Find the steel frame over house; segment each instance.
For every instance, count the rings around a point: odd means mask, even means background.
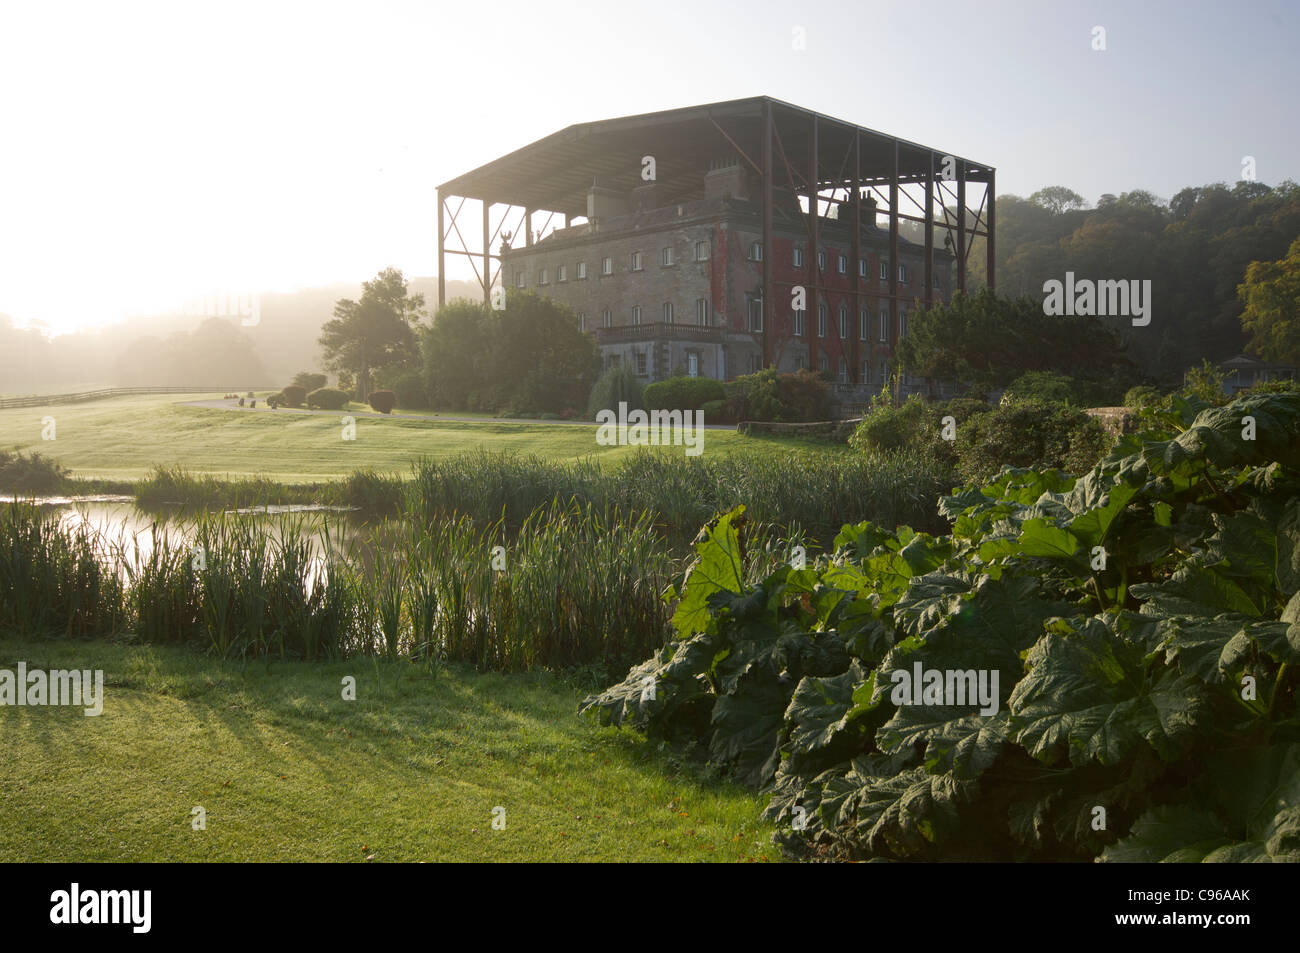
[[[772,250],[774,193],[797,194],[807,233],[806,277],[798,281],[777,279],[771,253],[762,262],[762,300],[775,303],[779,290],[804,285],[810,314],[816,314],[825,283],[817,266],[820,231],[830,206],[853,215],[853,259],[857,261],[864,214],[888,218],[890,262],[899,261],[899,221],[917,222],[924,227],[924,304],[933,304],[936,229],[943,232],[956,263],[956,291],[966,292],[973,239],[985,237],[986,285],[995,287],[995,168],[942,150],[910,142],[764,96],[573,125],[438,186],[437,192],[439,305],[445,304],[446,256],[463,256],[471,262],[486,303],[501,275],[502,253],[530,246],[554,230],[588,214],[588,195],[593,183],[627,193],[644,184],[644,157],[654,157],[656,186],[661,202],[683,200],[701,192],[710,161],[722,153],[737,156],[757,177],[763,246]],[[888,288],[869,291],[856,279],[849,292],[859,302],[867,295],[888,301],[892,322],[897,326],[901,295],[897,268],[891,268]],[[768,320],[761,331],[764,364],[771,361],[777,322]]]

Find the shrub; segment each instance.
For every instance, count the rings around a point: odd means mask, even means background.
[[[328,410],[340,410],[348,403],[349,395],[341,390],[329,388],[321,388],[308,395],[307,402],[310,407]]]
[[[1077,475],[1090,470],[1109,449],[1113,441],[1100,422],[1081,410],[1039,401],[1019,401],[985,414],[976,414],[959,428],[955,448],[961,479],[974,484],[982,483],[998,473],[1004,465],[1042,469],[1060,469]]]
[[[697,410],[702,408],[706,402],[725,399],[726,394],[722,382],[709,378],[682,376],[676,376],[647,385],[644,392],[645,410]]]
[[[15,493],[34,493],[54,491],[61,487],[68,475],[68,471],[57,462],[43,457],[38,451],[25,455],[21,452],[0,451],[0,488]]]
[[[281,402],[290,407],[301,407],[307,398],[308,391],[302,386],[295,384],[291,384],[283,388],[280,394],[280,398]]]
[[[781,374],[771,367],[753,374],[740,376],[726,388],[729,398],[735,401],[737,419],[785,422],[798,422],[830,419],[830,388],[826,380],[819,374],[802,369],[792,374]]]
[[[550,412],[543,412],[540,416],[540,420],[558,420],[562,419],[561,414]]]
[[[310,372],[300,372],[292,379],[292,384],[302,388],[304,395],[318,389],[325,387],[328,383],[326,375],[322,373]]]
[[[380,413],[387,414],[391,413],[396,404],[396,395],[390,390],[377,390],[370,393],[368,398],[368,402],[372,409]]]
[[[1124,396],[1123,403],[1126,408],[1141,409],[1160,406],[1165,400],[1164,396],[1157,388],[1147,385],[1138,385],[1128,390]]]
[[[1019,400],[1036,400],[1049,403],[1076,404],[1080,402],[1078,391],[1071,377],[1050,371],[1030,371],[1015,379],[1005,390],[1002,397],[1002,403],[1006,404]]]
[[[376,373],[377,389],[390,390],[395,396],[395,406],[407,409],[414,408],[426,408],[431,406],[425,378],[419,369],[396,370],[384,369]]]
[[[629,410],[638,409],[645,409],[641,384],[630,366],[621,363],[607,369],[597,380],[590,391],[587,417],[594,420],[598,411],[608,409],[617,413],[620,401],[626,401]]]
[[[1186,374],[1181,392],[1184,396],[1195,397],[1213,406],[1221,406],[1231,399],[1224,389],[1226,375],[1206,358],[1200,367],[1190,369]]]
[[[706,422],[715,423],[731,423],[736,421],[729,418],[729,412],[728,402],[724,400],[713,400],[705,403],[701,409]]]
[[[1249,388],[1249,393],[1254,394],[1285,393],[1293,393],[1300,392],[1300,382],[1290,379],[1274,379],[1262,381]]]

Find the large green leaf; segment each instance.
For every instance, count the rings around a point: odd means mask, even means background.
[[[1075,765],[1095,760],[1103,764],[1117,764],[1145,740],[1167,761],[1179,756],[1205,714],[1204,690],[1199,680],[1170,669],[1159,669],[1154,676],[1147,674],[1144,650],[1113,633],[1106,619],[1093,617],[1082,622],[1063,620],[1031,649],[1026,658],[1027,674],[1013,691],[1009,702],[1013,718],[1012,737],[1034,756],[1050,763],[1063,751]]]
[[[680,638],[687,638],[693,634],[707,629],[712,619],[709,604],[710,598],[720,592],[741,593],[744,588],[744,577],[742,551],[739,528],[743,523],[744,506],[738,506],[706,527],[695,545],[697,555],[688,572],[684,590],[671,621]]]

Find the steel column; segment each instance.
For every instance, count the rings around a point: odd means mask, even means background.
[[[991,168],[987,174],[987,205],[988,209],[985,227],[987,241],[986,246],[986,284],[990,290],[995,290],[995,268],[996,264],[995,249],[995,172]]]
[[[928,172],[926,180],[926,188],[924,237],[925,247],[924,277],[925,287],[925,306],[928,311],[933,306],[934,262],[934,243],[933,222],[934,188],[933,178],[934,168],[934,153],[930,150],[928,161]]]
[[[487,199],[482,199],[482,225],[483,271],[484,306],[490,306],[490,290],[492,282],[491,270],[490,235],[489,216],[490,204]]]
[[[821,297],[819,215],[819,118],[814,114],[812,118],[812,124],[809,148],[809,172],[807,177],[809,206],[809,248],[806,263],[808,272],[811,277],[810,286],[807,290],[809,306],[806,314],[805,327],[809,343],[808,350],[809,370],[815,373],[819,370],[817,362],[819,343]]]
[[[966,282],[966,165],[964,160],[960,163],[958,183],[958,218],[957,257],[958,289],[963,295],[967,291]]]
[[[851,245],[852,262],[853,313],[849,328],[848,357],[850,364],[849,380],[861,384],[861,366],[860,345],[862,322],[861,261],[861,233],[860,146],[860,133],[854,131],[854,164],[852,185],[853,191],[853,229]],[[841,341],[841,350],[845,350],[846,342]],[[853,334],[855,324],[858,332]]]
[[[771,100],[765,100],[763,105],[762,160],[762,298],[760,305],[763,321],[762,330],[763,367],[769,366],[772,360],[776,306],[772,257],[774,253],[773,224],[773,121]],[[712,261],[709,267],[718,267]]]
[[[437,246],[438,268],[438,304],[440,309],[445,306],[446,300],[445,258],[444,245],[445,232],[444,223],[444,199],[439,189],[437,193],[437,227],[438,231]]]
[[[890,284],[890,321],[891,329],[889,346],[893,349],[897,345],[899,326],[898,303],[898,277],[899,271],[898,248],[898,222],[899,184],[898,180],[899,160],[899,142],[894,139],[892,155],[892,169],[890,185],[890,255],[888,276]],[[897,380],[893,397],[897,402],[899,391],[899,383]]]

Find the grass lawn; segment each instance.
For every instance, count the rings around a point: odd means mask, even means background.
[[[98,402],[0,410],[0,447],[42,453],[69,468],[75,477],[125,481],[141,479],[156,465],[181,465],[192,472],[240,476],[261,475],[286,484],[335,480],[363,467],[405,475],[411,462],[422,456],[441,457],[479,448],[567,459],[591,456],[611,462],[638,448],[597,446],[594,427],[526,422],[454,422],[357,417],[355,441],[345,441],[336,416],[252,412],[185,406],[182,402],[211,396],[166,394],[114,398]],[[730,453],[739,449],[813,447],[836,453],[837,449],[792,438],[748,437],[733,432],[708,430],[704,438],[703,453]],[[55,418],[55,440],[42,440],[43,417]]]
[[[568,861],[777,859],[768,825],[757,819],[765,800],[728,783],[703,779],[633,733],[601,728],[574,713],[583,691],[548,673],[499,677],[453,668],[432,679],[418,677],[402,662],[252,663],[220,662],[185,650],[97,643],[0,641],[0,667],[103,669],[105,708],[98,718],[61,707],[0,707],[0,861]],[[357,701],[342,700],[341,679],[356,677]],[[193,807],[207,811],[206,831],[191,829]],[[493,807],[505,807],[505,830],[492,829]]]

